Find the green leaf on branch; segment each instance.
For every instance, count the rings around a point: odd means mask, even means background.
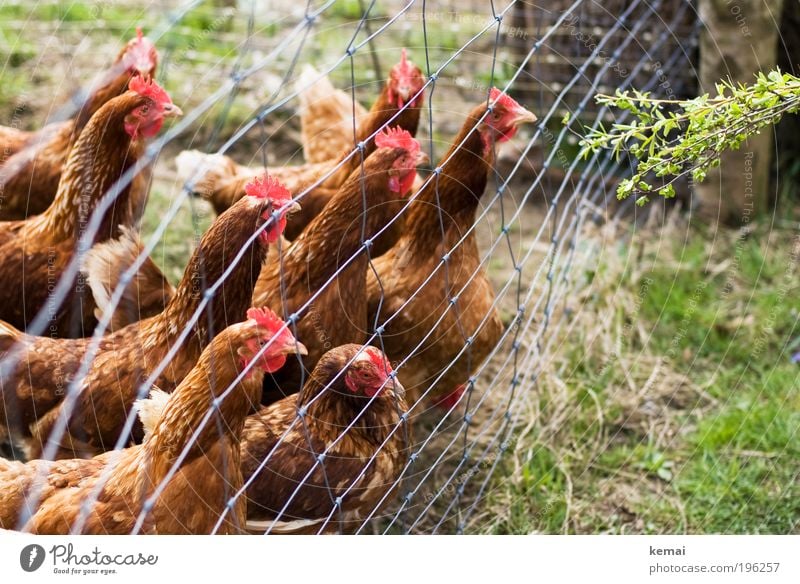
[[[671,175],[677,177],[689,175],[697,182],[704,180],[709,169],[716,167],[723,152],[738,149],[745,140],[779,121],[786,113],[797,113],[800,109],[800,78],[776,70],[758,74],[754,83],[749,85],[722,80],[715,85],[717,96],[704,95],[685,101],[652,99],[647,92],[617,90],[614,96],[598,95],[595,100],[603,107],[621,109],[620,120],[607,130],[601,125],[589,131],[579,143],[583,159],[609,148],[618,161],[625,152],[638,159],[639,163],[634,174],[620,183],[616,193],[620,199],[637,194],[637,204],[644,205],[650,199],[644,194],[655,192],[664,197],[675,197],[674,180],[660,187],[653,186],[650,177],[662,178]]]

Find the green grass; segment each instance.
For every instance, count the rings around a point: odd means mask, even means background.
[[[11,116],[15,99],[22,94],[43,100],[52,98],[40,88],[57,84],[53,78],[63,66],[54,64],[60,57],[59,52],[41,53],[41,26],[49,26],[64,43],[76,43],[84,36],[91,36],[93,45],[110,61],[124,41],[132,36],[135,27],[141,26],[147,35],[166,19],[163,12],[147,11],[133,3],[109,3],[75,2],[65,4],[43,2],[28,4],[21,3],[0,5],[0,21],[7,25],[0,39],[0,47],[4,56],[3,82],[0,86],[0,115],[7,119]],[[182,107],[194,105],[212,90],[205,86],[216,85],[221,77],[231,71],[227,67],[234,62],[241,50],[240,44],[247,34],[247,11],[230,14],[211,2],[194,7],[158,39],[162,69],[158,78],[170,92],[179,90],[178,95],[192,103],[181,103]],[[224,130],[234,129],[252,116],[253,107],[235,106],[226,120]],[[273,23],[258,22],[254,36],[264,39],[272,37],[279,31]],[[22,126],[37,128],[37,119],[24,119]],[[180,89],[192,85],[197,91],[185,96],[181,95]],[[89,79],[97,72],[93,69],[78,77]],[[211,114],[220,112],[223,106],[216,105]],[[224,65],[209,74],[210,68],[218,64]],[[32,60],[37,60],[38,67],[31,67]],[[169,75],[163,79],[168,65]],[[77,86],[78,81],[67,84]],[[103,26],[95,26],[99,20]]]
[[[531,399],[537,422],[527,434],[517,437],[511,458],[503,462],[487,499],[494,512],[476,528],[494,533],[631,533],[719,532],[730,533],[783,533],[800,531],[800,394],[800,365],[791,363],[784,342],[797,337],[799,268],[789,273],[792,232],[760,228],[743,240],[735,233],[714,236],[705,229],[682,231],[674,228],[630,241],[621,234],[582,274],[590,284],[588,294],[569,297],[578,322],[558,351],[556,365],[544,371]],[[224,72],[203,77],[210,63],[233,63],[246,29],[246,13],[220,19],[220,10],[206,3],[187,14],[158,44],[163,53],[172,52],[166,88],[173,92],[188,84],[199,101],[217,86]],[[0,5],[0,21],[31,21],[80,23],[110,47],[139,23],[147,31],[164,17],[129,4],[74,2],[65,5],[53,3]],[[0,109],[11,113],[17,96],[49,88],[48,66],[38,67],[34,78],[30,64],[40,53],[36,28],[6,32],[7,63],[0,86]],[[178,282],[199,235],[205,231],[215,216],[203,201],[184,201],[152,255],[172,283]],[[341,55],[361,13],[358,1],[338,1],[312,31],[304,59],[322,65]],[[431,21],[430,58],[434,69],[484,25],[469,18],[459,20],[459,29],[450,29],[450,15]],[[415,63],[424,64],[424,36],[416,24],[392,38],[393,45],[377,45],[384,75],[404,44]],[[168,211],[179,189],[164,181],[155,181],[143,222],[143,237],[148,239]],[[355,81],[364,99],[375,95],[371,60],[365,49],[355,54]],[[220,134],[226,136],[254,113],[254,102],[235,101]],[[469,72],[470,88],[490,83],[489,68]],[[504,85],[514,70],[499,60],[493,84]],[[332,74],[334,85],[347,88],[352,80],[346,65]],[[258,37],[280,34],[278,23],[257,22]],[[211,129],[225,104],[217,105],[198,121]],[[435,128],[438,155],[452,136]],[[447,71],[441,82],[455,84],[453,69]],[[577,146],[564,145],[567,158],[576,154]],[[562,128],[555,119],[551,130],[555,136]],[[103,19],[103,27],[93,27],[96,18]],[[208,136],[200,133],[194,147]]]
[[[557,375],[569,388],[569,402],[551,393],[546,374],[539,385],[541,425],[517,441],[516,464],[496,479],[492,497],[499,518],[489,529],[495,533],[557,532],[582,533],[797,533],[800,525],[800,365],[792,363],[785,344],[800,335],[796,301],[800,286],[800,267],[791,255],[794,231],[769,230],[765,225],[742,239],[738,233],[719,233],[715,242],[707,230],[674,230],[641,238],[624,251],[608,250],[593,274],[595,291],[584,310],[584,322],[597,330],[580,330],[567,340]],[[616,341],[619,355],[613,358],[598,347],[604,339]],[[555,429],[549,427],[548,421],[568,410],[567,423]],[[642,294],[644,279],[651,281]]]
[[[36,21],[87,22],[94,22],[99,18],[109,21],[124,21],[128,23],[134,22],[144,14],[144,10],[128,5],[115,5],[111,3],[85,3],[81,2],[59,3],[55,2],[51,3],[40,2],[28,4],[5,4],[0,7],[0,20],[21,19]]]
[[[330,16],[348,20],[358,20],[362,17],[361,3],[357,0],[340,0],[330,7],[329,12]],[[374,9],[371,13],[372,17],[376,16],[380,12]],[[364,7],[368,6],[368,3],[364,3]]]

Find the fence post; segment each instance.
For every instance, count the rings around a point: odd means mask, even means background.
[[[756,72],[770,70],[776,66],[778,33],[783,0],[699,0],[699,13],[704,26],[700,36],[700,62],[699,79],[701,92],[715,94],[714,84],[721,78],[729,77],[735,82],[753,83]],[[704,182],[694,186],[699,200],[699,216],[710,221],[719,221],[732,225],[740,225],[752,219],[755,214],[765,210],[769,199],[769,183],[773,145],[773,130],[766,127],[761,133],[744,143],[738,151],[725,153],[718,168],[711,170]]]
[[[779,181],[779,192],[774,193],[777,199],[785,198],[786,204],[795,204],[800,198],[800,115],[784,116],[776,128],[777,136],[777,151],[776,170]],[[790,73],[796,76],[800,76],[800,0],[784,0],[778,55],[778,65],[782,71]]]

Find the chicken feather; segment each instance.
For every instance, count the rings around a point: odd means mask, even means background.
[[[249,360],[241,358],[252,342],[268,345],[265,357],[293,352],[297,346],[290,334],[266,328],[258,321],[251,319],[229,327],[216,336],[169,398],[161,400],[149,439],[143,444],[85,459],[21,462],[0,460],[0,527],[14,530],[22,520],[24,530],[39,534],[68,534],[74,529],[87,498],[95,496],[95,501],[85,518],[81,534],[130,534],[142,515],[140,532],[155,534],[209,534],[218,526],[217,533],[241,533],[245,526],[245,501],[243,497],[227,511],[229,498],[242,484],[239,444],[245,417],[260,399],[262,368],[256,365],[252,374],[236,385],[231,386]],[[213,404],[217,404],[214,410],[216,419],[204,421]],[[28,509],[32,501],[38,501],[34,509]],[[148,509],[144,504],[151,499],[152,507]]]

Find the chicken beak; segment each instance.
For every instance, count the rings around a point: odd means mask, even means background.
[[[292,342],[287,344],[283,351],[286,354],[291,354],[308,355],[308,351],[306,347],[300,341],[293,340]]]
[[[388,380],[386,383],[386,387],[392,389],[398,397],[404,397],[406,392],[405,388],[403,386],[400,382],[396,375],[395,375],[393,379]]]
[[[402,99],[403,103],[407,103],[410,99],[414,93],[411,86],[406,84],[400,84],[397,89],[398,96]]]
[[[292,200],[287,203],[282,207],[282,211],[286,214],[292,214],[301,211],[301,206],[296,200]]]
[[[514,126],[518,126],[527,123],[534,123],[538,120],[537,116],[528,110],[520,106],[516,111],[512,122]]]
[[[416,156],[414,164],[415,168],[417,166],[430,163],[430,159],[428,155],[424,151],[419,151]]]
[[[166,117],[179,117],[183,115],[182,110],[174,104],[170,103],[164,105],[163,116]]]

